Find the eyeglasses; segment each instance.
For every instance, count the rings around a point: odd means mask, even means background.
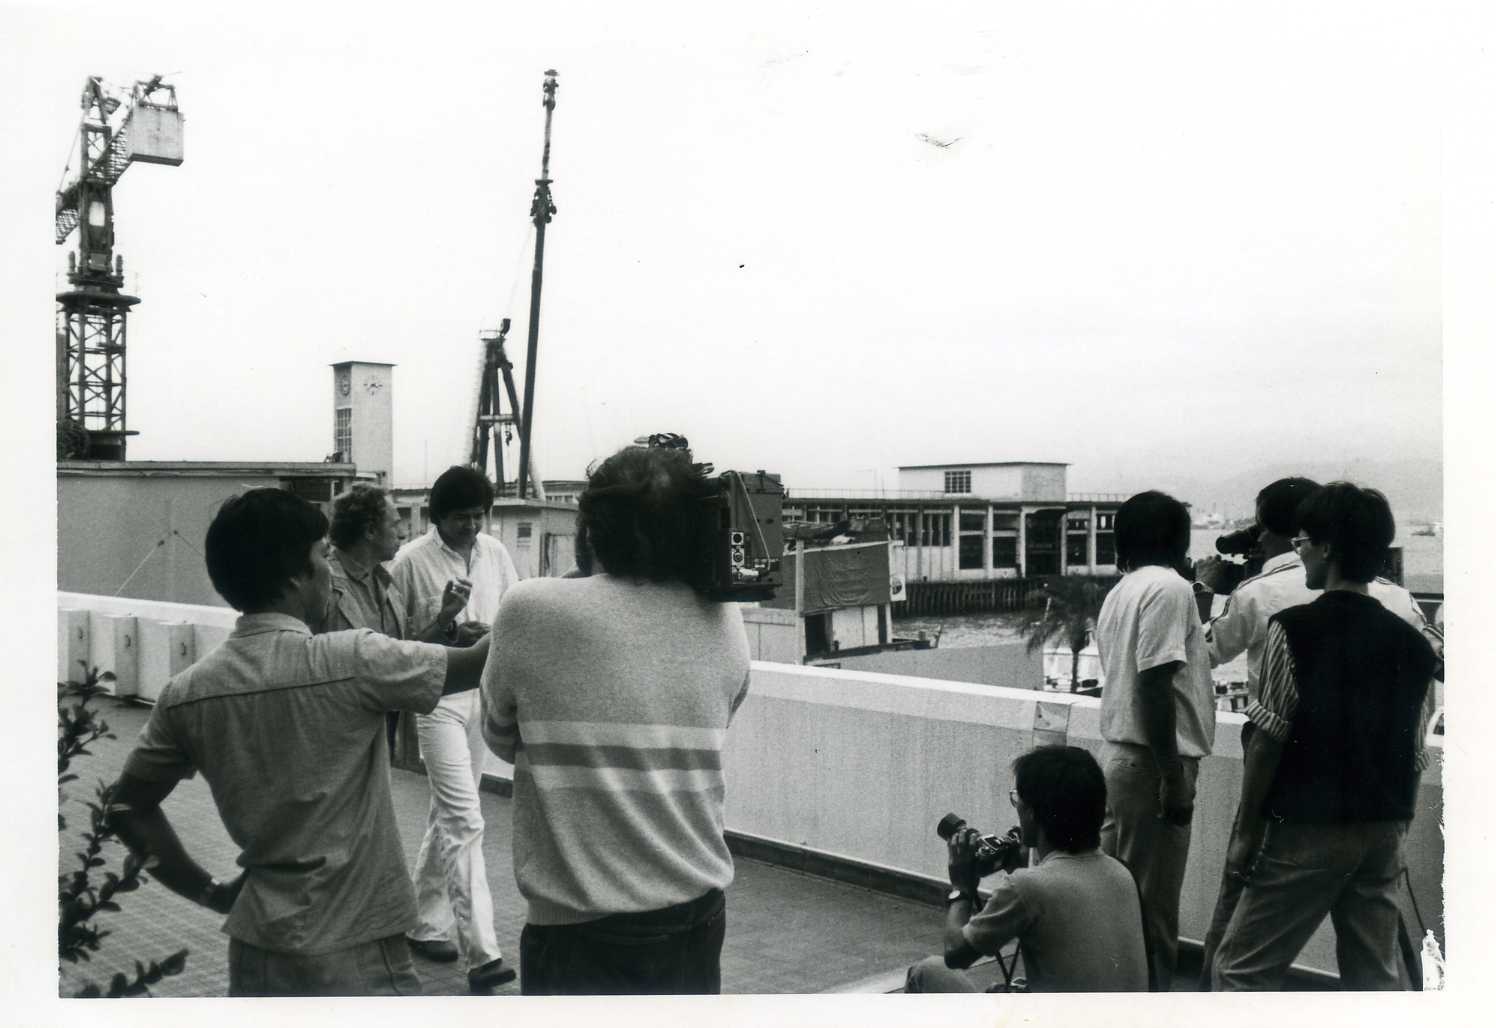
[[[1019,805],[1020,801],[1016,789],[1010,789],[1009,796],[1010,804],[1016,809]]]
[[[1290,539],[1290,544],[1294,550],[1298,550],[1304,545],[1310,544],[1313,541],[1307,536],[1296,536]]]

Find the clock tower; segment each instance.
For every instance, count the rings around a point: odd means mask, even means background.
[[[333,452],[341,461],[356,464],[359,472],[374,472],[381,487],[390,488],[392,481],[393,440],[392,415],[392,364],[361,361],[346,361],[331,365],[333,376]]]

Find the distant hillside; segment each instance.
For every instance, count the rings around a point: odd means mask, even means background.
[[[1220,478],[1174,471],[1165,480],[1139,481],[1117,486],[1115,491],[1129,493],[1148,488],[1162,488],[1191,504],[1196,513],[1219,512],[1228,516],[1247,516],[1252,514],[1255,496],[1262,486],[1278,478],[1294,475],[1303,475],[1322,482],[1343,479],[1379,489],[1386,494],[1396,515],[1403,521],[1443,520],[1443,476],[1442,461],[1359,459],[1344,463],[1263,464],[1243,472]]]

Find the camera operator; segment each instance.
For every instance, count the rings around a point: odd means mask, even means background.
[[[1280,611],[1313,602],[1322,592],[1307,585],[1304,566],[1292,543],[1298,529],[1297,510],[1302,501],[1322,489],[1319,484],[1302,476],[1275,480],[1257,494],[1255,508],[1259,553],[1263,560],[1261,573],[1243,580],[1231,590],[1224,609],[1206,625],[1206,641],[1212,668],[1247,653],[1247,696],[1250,704],[1260,698],[1262,667],[1270,619]],[[1367,584],[1368,594],[1426,637],[1437,654],[1442,655],[1442,633],[1427,624],[1409,591],[1380,576]],[[1203,946],[1200,988],[1209,990],[1214,956],[1242,889],[1241,880],[1225,874]],[[1214,556],[1196,563],[1198,579],[1216,592],[1224,585],[1223,562]],[[1254,727],[1249,720],[1242,728],[1241,743],[1245,753]],[[1421,772],[1427,761],[1420,738],[1417,748],[1417,770]],[[1432,713],[1436,695],[1432,688],[1427,691],[1425,718]]]
[[[521,990],[525,995],[720,993],[720,953],[725,934],[725,890],[735,870],[724,837],[722,750],[730,720],[748,692],[750,650],[738,606],[710,600],[690,584],[699,566],[703,503],[716,489],[682,449],[629,447],[594,467],[578,505],[578,553],[590,555],[590,576],[521,581],[504,597],[493,632],[494,650],[483,677],[483,734],[494,754],[514,763],[513,864],[518,887],[528,904],[520,945]]]
[[[1100,767],[1087,750],[1066,746],[1042,746],[1022,755],[1013,764],[1015,788],[1009,795],[1020,821],[1022,845],[1032,848],[1036,865],[999,876],[985,905],[976,909],[979,839],[976,830],[962,826],[948,840],[951,892],[947,902],[944,957],[929,957],[909,969],[906,992],[977,992],[965,970],[982,954],[997,955],[1002,946],[1017,938],[1030,991],[1145,991],[1150,982],[1137,884],[1124,865],[1099,851],[1100,831],[1106,807],[1106,784]]]
[[[1246,711],[1257,728],[1246,747],[1238,824],[1227,852],[1227,874],[1245,885],[1222,939],[1213,971],[1217,990],[1279,989],[1291,963],[1327,913],[1333,918],[1341,987],[1356,990],[1399,988],[1396,893],[1404,866],[1403,843],[1417,791],[1418,758],[1427,721],[1426,697],[1438,659],[1427,639],[1370,595],[1368,588],[1395,535],[1394,520],[1384,495],[1339,481],[1314,492],[1298,507],[1299,536],[1294,539],[1310,588],[1323,591],[1312,603],[1281,611],[1269,622],[1260,695]]]

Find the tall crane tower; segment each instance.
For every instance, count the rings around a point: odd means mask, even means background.
[[[123,293],[123,258],[114,254],[113,188],[130,164],[140,162],[176,166],[182,164],[182,120],[173,86],[162,83],[160,76],[136,83],[127,95],[106,85],[99,76],[90,76],[84,83],[80,104],[84,112],[78,129],[77,170],[72,175],[71,161],[56,196],[55,233],[59,246],[77,229],[79,246],[68,256],[69,289],[57,295],[57,407],[59,459],[124,460],[128,432],[126,428],[126,325],[128,312],[140,299]]]

